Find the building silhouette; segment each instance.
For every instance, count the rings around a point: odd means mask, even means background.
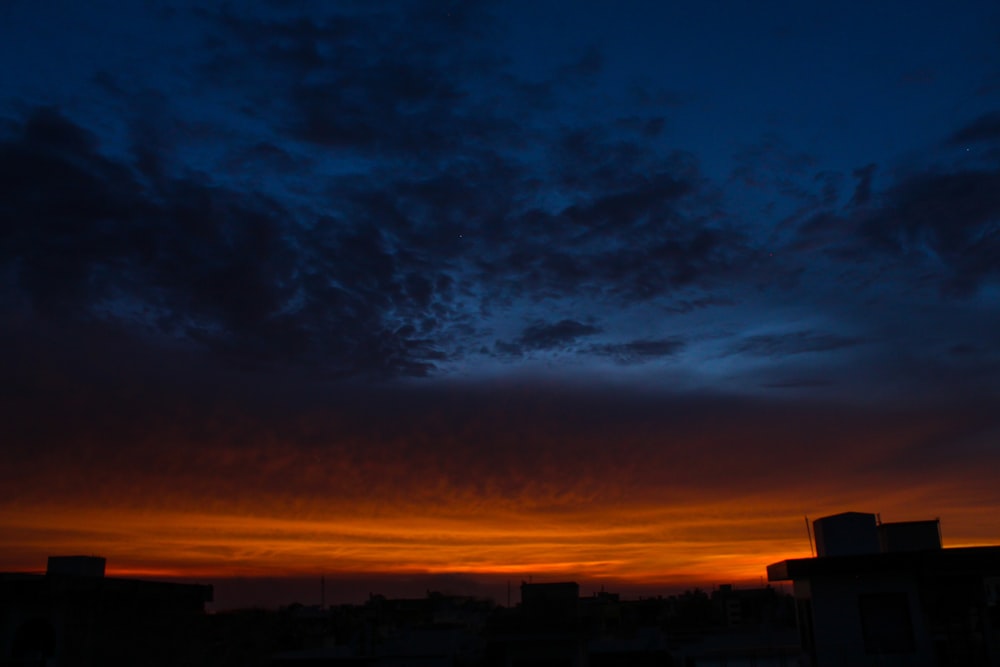
[[[943,548],[938,520],[891,523],[881,523],[875,514],[848,512],[816,520],[813,525],[816,537],[817,557],[781,561],[766,567],[769,581],[792,581],[804,664],[816,667],[841,666],[1000,666],[1000,546]]]
[[[0,665],[5,667],[24,666],[68,667],[98,665],[159,665],[200,664],[204,651],[204,604],[212,600],[214,590],[209,586],[105,577],[105,558],[87,556],[49,557],[46,573],[0,573]]]
[[[447,667],[557,665],[584,667],[636,665],[796,667],[941,666],[1000,667],[1000,546],[943,548],[939,520],[884,523],[874,514],[846,512],[814,521],[817,556],[776,562],[766,568],[769,582],[792,582],[793,596],[776,587],[740,588],[725,584],[709,590],[694,589],[672,596],[627,600],[604,590],[582,598],[577,582],[521,583],[520,605],[502,607],[491,600],[429,591],[424,598],[390,598],[372,594],[364,605],[294,605],[275,611],[257,609],[205,614],[205,604],[212,600],[212,587],[106,577],[104,559],[90,556],[50,557],[45,573],[0,573],[0,667],[81,667],[93,665],[205,665],[241,667],[347,665]]]

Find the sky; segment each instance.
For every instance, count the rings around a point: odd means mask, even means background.
[[[694,583],[759,582],[768,563],[811,554],[803,518],[846,511],[879,512],[885,521],[941,517],[945,545],[1000,544],[1000,8],[993,1],[527,2],[239,2],[7,0],[0,10],[0,570],[42,570],[47,554],[103,554],[111,575],[189,578],[217,584],[219,605],[281,596],[279,583],[329,577],[328,602],[365,590],[394,594],[432,585],[486,592],[530,578],[655,594]]]

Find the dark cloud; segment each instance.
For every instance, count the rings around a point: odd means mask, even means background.
[[[636,133],[648,140],[658,137],[663,133],[667,123],[666,119],[662,116],[650,117],[645,117],[631,116],[617,120],[616,125]]]
[[[296,155],[281,147],[269,142],[261,141],[251,145],[235,149],[228,157],[227,161],[224,165],[227,171],[238,172],[245,171],[249,169],[261,169],[267,171],[291,172],[297,170],[315,168],[315,160]]]
[[[549,349],[563,346],[577,341],[580,338],[598,333],[602,330],[598,327],[573,320],[566,319],[555,323],[549,323],[539,322],[525,328],[518,340],[521,345],[528,349]]]
[[[855,230],[855,225],[848,219],[827,210],[823,210],[808,216],[797,223],[796,234],[792,246],[796,251],[806,251],[819,248],[829,252],[838,245],[850,240],[851,235]]]
[[[947,172],[924,172],[906,178],[888,190],[880,208],[863,219],[861,228],[866,237],[880,249],[895,254],[918,266],[923,264],[930,253],[944,269],[940,281],[942,288],[963,295],[975,292],[984,281],[1000,276],[1000,225],[1000,169],[982,169]]]
[[[612,119],[604,125],[569,126],[554,142],[545,121],[565,106],[565,86],[600,71],[603,56],[593,48],[524,95],[524,82],[509,74],[504,63],[477,45],[476,36],[496,29],[482,6],[428,12],[405,2],[391,18],[376,10],[292,20],[209,15],[211,20],[225,27],[230,39],[219,47],[209,76],[220,77],[247,70],[247,58],[260,63],[262,72],[285,72],[263,105],[277,132],[309,145],[355,151],[394,163],[371,182],[350,181],[335,185],[332,194],[340,207],[349,207],[351,219],[375,219],[395,236],[395,245],[421,255],[455,261],[463,254],[476,257],[475,267],[462,263],[491,295],[525,299],[544,294],[570,295],[583,291],[639,301],[668,293],[680,286],[713,282],[740,272],[746,251],[742,234],[712,215],[719,195],[711,193],[692,156],[652,146],[648,140],[662,131],[663,118],[633,119],[631,130]],[[525,159],[534,150],[544,151],[546,160]],[[621,130],[640,133],[640,140],[622,138]],[[442,39],[454,28],[454,39]]]
[[[221,29],[212,45],[214,57],[204,72],[208,85],[223,81],[246,87],[250,96],[269,91],[247,113],[269,124],[281,141],[318,162],[331,153],[364,156],[360,171],[328,180],[327,191],[338,235],[349,236],[359,227],[377,231],[378,240],[330,265],[330,231],[316,231],[317,239],[303,239],[299,247],[323,247],[306,253],[322,273],[366,272],[367,298],[405,320],[436,321],[439,330],[424,333],[446,347],[444,328],[466,326],[479,314],[470,308],[582,295],[613,302],[650,300],[692,285],[707,287],[745,272],[750,262],[745,235],[718,215],[719,195],[711,191],[691,155],[656,147],[648,140],[660,134],[665,120],[659,116],[584,126],[568,125],[554,141],[548,120],[565,109],[567,90],[601,71],[603,56],[594,48],[549,77],[529,84],[510,74],[503,60],[488,53],[479,39],[496,29],[487,7],[474,4],[429,10],[416,3],[400,3],[392,12],[374,8],[293,17],[241,16],[203,11],[205,23]],[[259,140],[233,153],[233,159],[268,161]],[[453,299],[462,299],[464,311],[452,307]],[[451,291],[430,289],[446,281]],[[284,154],[269,163],[279,167]],[[345,298],[342,289],[329,296]]]
[[[731,298],[720,296],[709,296],[692,299],[679,299],[672,302],[666,309],[669,313],[686,314],[698,310],[718,306],[732,306],[737,302]]]
[[[979,355],[984,351],[977,346],[966,343],[958,343],[951,346],[948,351],[952,355],[959,357],[974,357]]]
[[[639,364],[658,359],[673,357],[685,347],[685,341],[679,338],[665,338],[663,339],[643,339],[617,344],[605,344],[592,346],[586,351],[592,354],[610,357],[623,364]]]
[[[789,333],[752,335],[743,337],[730,348],[730,354],[747,354],[768,357],[782,357],[810,353],[829,352],[857,346],[865,343],[862,339],[811,330],[804,330]]]
[[[509,342],[498,341],[496,345],[497,350],[505,354],[520,355],[533,351],[563,350],[574,345],[582,338],[592,336],[601,332],[601,328],[596,326],[569,319],[565,319],[557,322],[535,322],[524,329],[519,337]]]
[[[568,135],[558,151],[558,165],[588,164],[559,177],[568,204],[556,212],[542,210],[528,197],[536,173],[493,151],[478,150],[431,170],[391,170],[376,180],[346,176],[330,181],[336,212],[307,219],[275,198],[248,193],[197,174],[175,175],[156,158],[163,148],[157,137],[139,132],[133,164],[104,157],[96,140],[76,124],[51,110],[34,113],[5,143],[5,169],[12,174],[7,209],[20,222],[8,227],[7,266],[38,308],[78,308],[80,316],[118,319],[209,347],[242,363],[307,363],[331,373],[426,375],[462,344],[451,336],[474,334],[475,307],[513,298],[532,300],[585,294],[608,299],[647,300],[689,285],[707,285],[743,270],[745,251],[742,234],[697,212],[715,204],[689,155],[661,154],[642,144],[616,140],[603,131]],[[230,156],[271,164],[289,164],[289,153],[259,141]],[[523,350],[542,349],[559,330],[538,329],[511,343]]]
[[[821,192],[819,200],[823,206],[829,207],[836,205],[839,199],[842,185],[844,178],[839,172],[822,171],[814,177],[815,182],[821,186]],[[854,174],[855,178],[860,178],[858,188],[865,184],[864,178],[867,172],[868,166],[860,170],[855,170]],[[867,183],[867,187],[870,187],[870,179]],[[874,166],[868,165],[872,167],[872,174],[874,171]]]
[[[829,380],[810,378],[790,378],[792,379],[777,380],[770,382],[762,383],[761,386],[770,389],[807,389],[830,386],[833,383]]]
[[[941,446],[952,435],[996,429],[997,417],[989,401],[933,407],[910,405],[900,409],[791,400],[763,400],[719,395],[681,396],[667,392],[569,382],[427,383],[407,386],[288,383],[282,386],[252,380],[254,374],[217,368],[203,375],[207,386],[193,386],[160,359],[102,377],[101,364],[76,359],[72,373],[59,377],[59,361],[74,355],[58,354],[41,374],[25,359],[23,371],[32,378],[28,393],[17,393],[0,405],[7,436],[2,446],[10,465],[0,470],[3,492],[30,502],[62,495],[86,502],[229,508],[242,511],[321,512],[350,503],[409,503],[429,513],[460,500],[517,509],[601,505],[650,499],[663,504],[677,498],[738,498],[774,484],[783,494],[815,493],[815,468],[878,478],[871,460],[893,466],[920,450],[923,462],[909,470],[909,482],[935,475],[939,466],[974,469],[962,452],[975,452],[980,444],[956,440],[958,449]],[[198,360],[173,353],[165,359],[182,365]],[[802,449],[802,434],[810,434],[810,448]]]
[[[651,149],[646,142],[620,138],[607,127],[584,126],[562,133],[549,147],[549,162],[554,184],[574,193],[594,184],[599,186],[598,194],[605,192],[627,191],[649,181],[669,181],[671,186],[662,193],[663,200],[673,201],[696,192],[702,184],[694,156],[684,152],[664,153]]]
[[[843,174],[817,170],[818,158],[773,134],[738,152],[732,180],[795,202],[795,210],[770,238],[750,214],[733,210],[726,191],[705,174],[696,156],[666,145],[664,106],[584,117],[571,113],[581,86],[609,64],[597,48],[529,84],[514,75],[510,63],[486,47],[497,26],[487,4],[465,3],[429,9],[417,2],[385,6],[353,5],[290,13],[197,11],[208,34],[199,85],[215,89],[256,132],[215,127],[226,138],[214,173],[172,162],[164,128],[179,127],[165,91],[152,91],[131,107],[129,158],[116,157],[80,124],[52,109],[40,110],[12,126],[1,157],[8,178],[4,213],[18,221],[3,230],[4,275],[14,276],[12,290],[42,311],[113,321],[147,335],[172,337],[218,353],[238,364],[302,364],[332,374],[431,375],[472,349],[491,349],[513,357],[578,345],[585,336],[616,333],[612,322],[585,332],[587,316],[609,307],[640,306],[678,314],[744,302],[753,290],[771,295],[846,275],[852,285],[874,285],[887,262],[926,276],[928,249],[949,267],[948,286],[970,292],[995,273],[995,176],[991,170],[913,174],[878,192],[873,163],[855,170],[856,187],[845,204]],[[642,339],[618,345],[594,338],[589,351],[621,360],[667,357],[679,350],[680,341]],[[745,352],[824,350],[820,335],[801,331],[798,338],[747,340]],[[583,299],[578,320],[537,323],[539,304]],[[521,336],[496,343],[485,319],[507,316]],[[103,77],[105,91],[120,94],[125,79]],[[981,119],[962,132],[990,125]]]
[[[391,320],[425,310],[431,299],[429,285],[446,285],[446,280],[429,281],[391,251],[374,227],[332,228],[321,221],[306,229],[291,223],[289,212],[272,200],[238,193],[200,181],[176,177],[144,186],[131,166],[102,157],[91,135],[53,110],[40,109],[28,118],[18,134],[0,145],[4,223],[0,259],[14,275],[14,287],[27,296],[38,315],[132,322],[139,336],[155,331],[188,339],[245,362],[289,361],[315,363],[332,372],[425,375],[443,355],[412,327]]]
[[[951,144],[960,146],[983,142],[992,142],[1000,140],[1000,111],[992,111],[981,116],[952,134],[949,140]]]
[[[603,128],[580,129],[565,134],[551,149],[551,181],[542,182],[559,193],[565,204],[554,211],[551,207],[531,207],[514,213],[505,220],[503,236],[482,261],[482,268],[492,274],[508,270],[518,279],[509,286],[540,294],[557,293],[640,301],[672,293],[686,285],[709,285],[747,270],[748,263],[747,240],[740,230],[713,215],[719,197],[707,185],[691,155],[675,152],[662,154],[641,143],[611,138]]]
[[[781,136],[770,134],[753,143],[742,147],[734,156],[736,164],[731,177],[750,188],[769,189],[776,189],[787,194],[793,194],[799,189],[796,178],[811,175],[819,160],[815,155],[794,148]]]
[[[839,207],[835,200],[824,200],[794,213],[779,226],[780,230],[794,229],[787,247],[799,257],[828,273],[867,293],[896,289],[924,289],[935,286],[943,297],[970,297],[1000,276],[1000,173],[994,155],[977,155],[974,163],[967,160],[950,165],[939,160],[933,167],[915,167],[899,173],[881,189],[875,188],[876,164],[853,170],[856,186],[849,202]],[[954,145],[993,141],[997,119],[991,112],[952,133],[947,143]]]
[[[578,58],[574,61],[560,68],[556,76],[557,79],[563,80],[567,78],[582,79],[589,79],[595,76],[601,71],[604,66],[604,57],[600,49],[595,46],[591,46]]]
[[[249,114],[267,119],[281,135],[321,147],[421,160],[434,160],[441,151],[460,151],[469,137],[481,138],[516,127],[495,116],[478,93],[468,88],[470,71],[488,79],[494,70],[482,49],[475,48],[489,22],[480,3],[457,3],[432,9],[413,2],[292,16],[249,16],[203,11],[202,16],[212,26],[222,28],[212,45],[215,56],[204,71],[209,85],[238,76],[247,90],[268,90],[267,97],[259,96]]]
[[[117,270],[127,268],[119,265],[131,246],[141,253],[146,232],[143,225],[128,225],[129,220],[140,221],[149,212],[140,187],[126,167],[101,157],[95,150],[96,142],[93,136],[51,108],[41,108],[30,115],[18,130],[18,136],[0,144],[0,215],[0,260],[12,267],[17,285],[28,295],[38,310],[87,306],[89,301],[107,295]]]
[[[857,182],[854,193],[851,199],[849,206],[854,207],[866,205],[870,201],[872,194],[872,183],[877,167],[875,164],[869,164],[864,167],[854,170],[853,175]]]

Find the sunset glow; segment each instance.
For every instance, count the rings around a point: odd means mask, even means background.
[[[236,513],[158,508],[112,509],[54,506],[0,511],[7,542],[6,567],[28,571],[39,570],[44,553],[93,553],[108,557],[109,575],[131,577],[175,577],[213,579],[239,577],[373,576],[455,574],[486,578],[574,579],[590,584],[626,585],[654,592],[701,584],[759,581],[768,563],[811,553],[802,517],[782,510],[791,500],[776,494],[710,504],[689,504],[673,509],[660,506],[619,504],[602,508],[597,501],[555,511],[489,512],[463,506],[441,506],[431,514],[414,507],[375,511],[319,503],[298,515],[269,513],[266,505]],[[865,509],[877,509],[894,520],[927,517],[943,508],[949,510],[943,520],[948,546],[984,544],[994,539],[994,526],[976,521],[975,512],[935,501],[946,488],[927,489],[922,497],[871,494]],[[829,513],[858,500],[856,494],[838,503],[815,508]]]

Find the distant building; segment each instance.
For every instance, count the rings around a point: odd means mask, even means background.
[[[105,577],[106,559],[102,557],[92,556],[49,556],[47,563],[47,574],[60,576],[64,575],[94,577]]]
[[[758,588],[737,588],[730,584],[723,584],[711,593],[710,599],[717,609],[723,626],[729,628],[791,626],[793,612],[790,598],[781,594],[774,588],[770,586]]]
[[[486,631],[486,643],[483,664],[501,667],[598,667],[626,665],[654,665],[668,667],[673,664],[664,634],[651,620],[661,616],[662,601],[653,601],[656,607],[651,614],[639,603],[622,603],[618,594],[603,592],[582,600],[577,582],[552,582],[548,583],[521,583],[521,606],[497,615]]]
[[[202,664],[204,607],[213,597],[212,586],[169,583],[105,577],[105,559],[91,556],[50,557],[46,574],[0,573],[0,665],[44,665],[48,667],[71,667],[77,665],[119,665],[134,664],[153,665]]]
[[[530,617],[535,618],[564,621],[568,623],[576,619],[579,607],[579,584],[574,582],[531,583],[521,582],[521,606],[524,613]]]
[[[818,519],[814,524],[818,557],[786,560],[767,566],[768,581],[793,581],[801,643],[805,664],[816,667],[839,666],[864,667],[869,665],[944,666],[1000,666],[1000,546],[943,549],[938,520],[880,524],[875,515],[851,512]]]

